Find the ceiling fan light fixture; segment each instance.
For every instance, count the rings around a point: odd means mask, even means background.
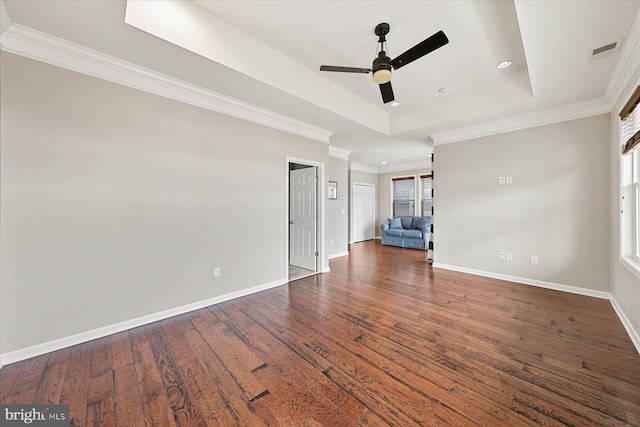
[[[387,69],[382,69],[375,71],[372,76],[373,81],[378,84],[383,84],[388,83],[391,79],[391,71]]]

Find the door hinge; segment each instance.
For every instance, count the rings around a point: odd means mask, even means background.
[[[319,252],[316,251],[315,254],[316,258],[317,257],[319,256]]]

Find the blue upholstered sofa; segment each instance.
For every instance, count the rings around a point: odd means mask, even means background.
[[[429,246],[429,240],[431,228],[431,217],[420,217],[403,216],[388,219],[389,223],[380,225],[382,232],[381,238],[383,245],[388,245],[416,249],[427,250]]]

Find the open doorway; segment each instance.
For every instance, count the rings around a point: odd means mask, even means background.
[[[299,163],[289,162],[289,240],[288,279],[293,280],[312,275],[317,273],[319,264],[318,237],[318,167]]]

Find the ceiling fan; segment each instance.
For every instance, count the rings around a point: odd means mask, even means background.
[[[372,68],[364,68],[321,65],[320,71],[359,73],[367,74],[372,73],[373,81],[379,85],[382,97],[385,104],[394,100],[393,90],[390,82],[392,69],[396,70],[447,44],[449,41],[443,31],[439,31],[398,56],[393,60],[386,55],[385,48],[386,39],[385,37],[389,32],[391,26],[387,23],[380,23],[375,28],[374,33],[378,37],[379,49],[378,56],[373,61]]]

